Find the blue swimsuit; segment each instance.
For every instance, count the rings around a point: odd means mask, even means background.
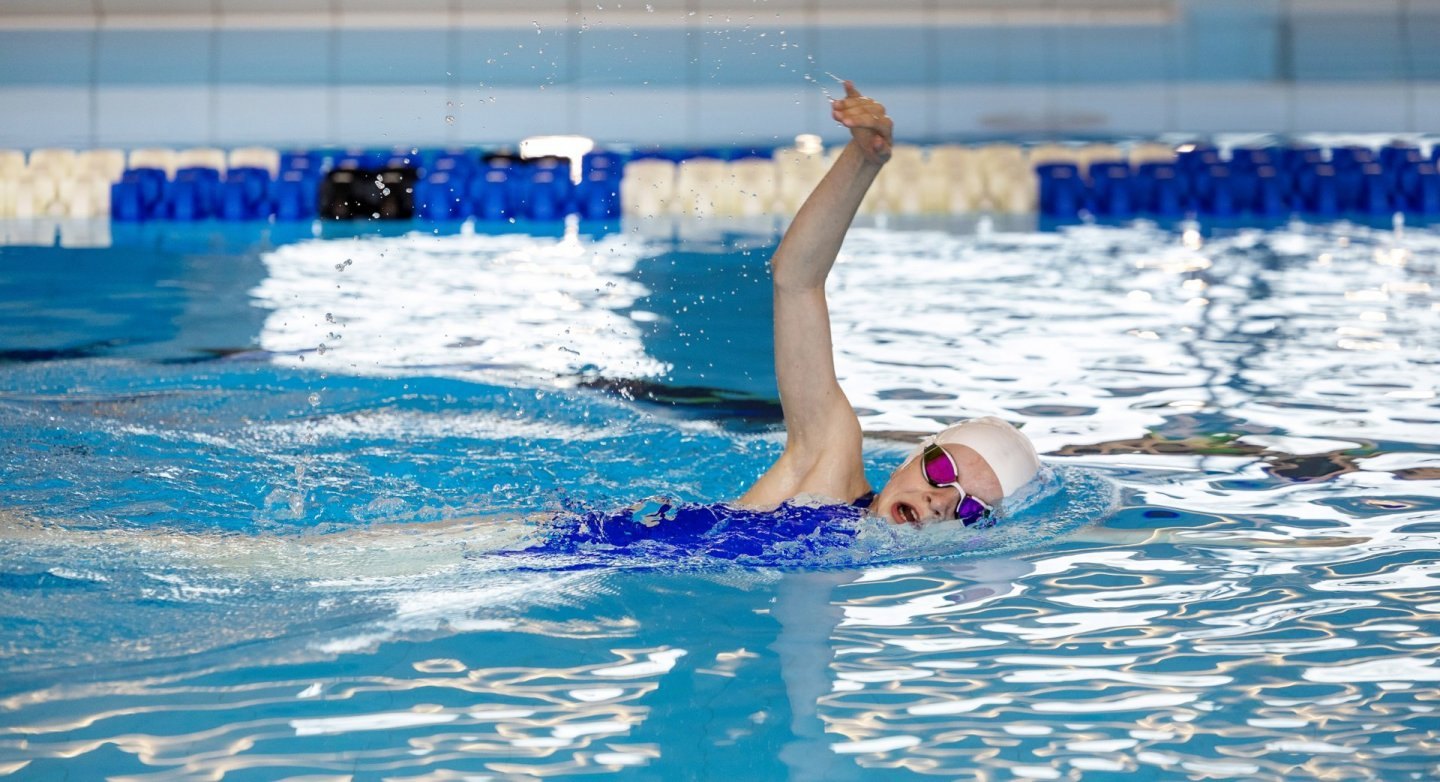
[[[875,495],[871,491],[849,504],[815,506],[784,503],[772,510],[737,508],[722,504],[664,504],[642,513],[627,509],[558,514],[539,531],[539,541],[524,550],[531,553],[566,554],[643,554],[671,558],[695,556],[750,560],[791,559],[803,549],[819,549],[850,544],[856,533],[854,522],[864,516]]]

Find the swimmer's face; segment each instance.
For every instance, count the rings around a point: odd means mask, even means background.
[[[876,514],[894,523],[920,524],[931,521],[954,519],[960,493],[953,487],[936,488],[927,481],[922,472],[921,459],[917,457],[904,464],[894,472],[875,500],[871,510]],[[995,508],[1003,497],[1003,491],[993,469],[972,449],[967,446],[950,444],[942,446],[953,458],[959,471],[959,482],[969,494]]]

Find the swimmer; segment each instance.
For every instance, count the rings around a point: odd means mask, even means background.
[[[745,506],[772,506],[798,497],[813,496],[869,507],[871,513],[896,523],[919,524],[937,520],[959,520],[968,525],[988,520],[1006,497],[1014,494],[1037,474],[1041,464],[1030,440],[1013,426],[993,416],[968,420],[932,435],[893,473],[877,497],[864,476],[861,426],[836,377],[824,284],[847,231],[866,192],[892,154],[893,124],[883,105],[861,94],[851,81],[844,81],[845,97],[832,101],[832,117],[851,131],[851,140],[799,210],[772,258],[775,366],[787,437],[785,450],[775,463],[738,501]]]

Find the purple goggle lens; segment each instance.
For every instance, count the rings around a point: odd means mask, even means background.
[[[950,454],[938,445],[933,444],[926,446],[922,458],[922,471],[927,481],[936,488],[955,487],[960,496],[954,516],[968,526],[990,515],[992,509],[982,501],[968,494],[958,481],[958,468]]]

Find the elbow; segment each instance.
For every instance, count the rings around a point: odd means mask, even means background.
[[[772,273],[772,286],[776,295],[786,294],[784,295],[802,294],[818,290],[823,291],[826,277],[792,272],[786,268],[777,266]]]

